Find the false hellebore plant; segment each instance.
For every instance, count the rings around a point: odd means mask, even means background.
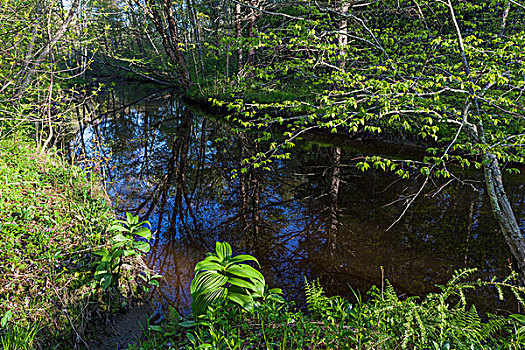
[[[282,293],[280,289],[274,289],[268,290],[263,275],[253,267],[244,262],[253,261],[260,265],[256,258],[250,255],[239,255],[232,257],[232,250],[230,245],[226,242],[216,242],[216,253],[208,253],[205,259],[197,264],[195,268],[195,275],[190,288],[193,299],[192,306],[192,310],[195,317],[206,313],[209,306],[217,305],[227,300],[230,300],[248,311],[252,309],[259,304],[256,299],[282,299],[278,294]]]
[[[126,221],[118,220],[107,230],[111,232],[118,232],[110,239],[111,249],[103,248],[93,253],[101,257],[96,263],[96,269],[94,279],[102,288],[105,291],[114,286],[118,286],[123,257],[138,255],[149,252],[151,246],[147,241],[135,240],[135,235],[149,241],[151,238],[151,230],[143,225],[151,226],[148,221],[139,222],[139,217],[126,212]],[[161,277],[156,275],[149,279]]]

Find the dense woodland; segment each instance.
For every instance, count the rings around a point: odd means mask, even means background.
[[[459,169],[478,169],[483,172],[484,186],[500,229],[493,239],[505,241],[512,255],[512,277],[523,283],[525,274],[525,239],[521,219],[514,213],[505,190],[504,172],[517,173],[523,168],[525,136],[525,2],[518,0],[467,1],[463,0],[303,1],[227,0],[221,1],[171,0],[0,0],[0,139],[3,150],[14,150],[20,141],[34,149],[31,158],[55,155],[90,116],[79,112],[99,92],[117,80],[140,81],[176,88],[184,98],[221,114],[237,132],[258,131],[255,137],[260,146],[246,153],[246,159],[232,177],[244,177],[253,168],[265,169],[272,160],[290,158],[296,140],[312,132],[337,133],[352,139],[383,140],[426,147],[425,156],[417,159],[398,159],[379,154],[363,157],[355,162],[360,172],[375,168],[396,174],[400,178],[419,177],[421,184],[410,194],[393,227],[437,178],[463,183]],[[519,348],[517,321],[482,322],[465,304],[462,284],[455,285],[468,271],[456,274],[440,295],[427,297],[420,305],[411,300],[400,302],[391,290],[375,293],[376,306],[353,306],[341,300],[323,297],[321,286],[307,283],[311,315],[321,318],[314,341],[306,342],[307,335],[293,340],[295,345],[264,340],[266,348],[275,343],[296,348],[326,348],[346,346],[352,348],[414,347],[445,349],[451,346],[483,348]],[[227,267],[238,262],[227,245],[217,244],[216,259],[200,265],[192,290],[195,316],[208,317],[193,334],[184,339],[182,328],[173,320],[161,334],[174,337],[190,348],[245,348],[258,341],[262,325],[237,332],[255,334],[251,341],[220,337],[213,325],[234,323],[246,316],[235,305],[252,310],[257,298],[266,300],[264,315],[279,325],[287,324],[286,316],[292,313],[277,294],[264,289],[264,278],[256,271],[234,277]],[[94,276],[100,290],[118,289],[121,257],[148,252],[149,247],[132,240],[135,234],[147,239],[151,235],[139,228],[138,218],[130,216],[112,231],[123,232],[130,236],[113,238],[113,247],[94,254],[102,257]],[[1,213],[0,229],[24,250],[13,228],[27,214],[12,217],[13,201],[6,194]],[[3,327],[12,323],[8,309],[20,313],[6,288],[0,303]],[[24,151],[13,156],[0,150],[6,161],[0,172],[10,176],[14,164],[26,158]],[[381,324],[379,308],[407,309],[407,319],[398,314]],[[463,304],[446,315],[444,303],[450,295],[459,296]],[[275,326],[271,337],[286,339],[288,331],[298,333],[299,325],[280,333]],[[89,234],[108,224],[107,210],[103,219],[95,220]],[[365,334],[364,320],[377,320],[378,328]],[[332,174],[331,193],[337,193],[340,185],[337,174]],[[440,313],[417,313],[421,305],[438,308]],[[222,309],[205,308],[227,299],[231,303]],[[8,263],[10,258],[3,258],[1,268],[19,275]],[[79,335],[73,321],[65,317],[64,323]],[[58,330],[47,330],[47,339],[56,338]],[[316,321],[301,330],[310,335]],[[477,329],[472,339],[467,335],[473,323]],[[446,318],[462,326],[439,323]],[[392,320],[402,321],[403,327],[396,329]],[[221,277],[213,277],[209,271],[222,271]],[[30,315],[26,321],[32,326],[36,318]],[[100,236],[89,244],[101,245]],[[508,279],[497,286],[512,286]],[[4,340],[13,333],[4,330]],[[39,181],[37,176],[23,181]],[[518,299],[520,290],[513,287]],[[78,183],[80,193],[85,184]]]

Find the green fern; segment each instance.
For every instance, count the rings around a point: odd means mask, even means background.
[[[386,281],[386,287],[384,288],[383,295],[383,299],[388,302],[392,302],[396,303],[399,302],[399,299],[393,287],[387,279]]]
[[[512,279],[506,279],[500,282],[493,281],[482,283],[469,281],[468,277],[474,273],[477,269],[464,269],[455,272],[450,281],[439,287],[439,292],[430,294],[421,300],[416,297],[400,299],[391,284],[387,280],[384,289],[373,287],[369,292],[369,301],[355,306],[340,297],[327,297],[319,281],[309,282],[305,279],[305,291],[307,304],[311,315],[324,322],[329,322],[337,330],[343,325],[350,326],[352,339],[367,339],[367,348],[380,348],[384,349],[397,348],[437,349],[450,348],[461,350],[500,348],[502,343],[501,336],[508,332],[509,322],[505,317],[489,315],[488,319],[482,320],[475,306],[469,306],[467,292],[481,285],[495,286],[497,291],[511,287],[512,292],[524,299],[525,289],[512,285]]]
[[[324,291],[318,280],[308,282],[305,276],[305,293],[307,305],[309,310],[313,312],[320,312],[324,310],[327,304],[328,298],[324,295]]]

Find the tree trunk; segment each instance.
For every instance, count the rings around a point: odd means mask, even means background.
[[[78,8],[80,4],[80,0],[73,0],[69,11],[66,20],[62,24],[58,31],[51,36],[49,42],[45,46],[40,52],[36,59],[32,62],[25,75],[22,81],[16,94],[17,98],[21,97],[24,92],[29,85],[33,76],[40,65],[42,64],[49,54],[54,45],[60,40],[73,20]]]
[[[340,182],[341,149],[341,147],[335,147],[332,151],[331,157],[333,162],[330,177],[330,191],[329,198],[330,198],[329,209],[328,239],[330,250],[332,257],[334,256],[337,248],[337,239],[339,222],[338,219],[338,209]]]
[[[345,65],[346,48],[348,43],[348,21],[347,17],[349,9],[349,5],[346,0],[342,0],[339,8],[340,12],[341,19],[339,20],[338,27],[339,34],[338,35],[338,43],[339,53],[338,64],[341,69],[344,69]]]
[[[240,3],[236,2],[235,5],[235,24],[237,44],[238,45],[237,54],[237,74],[240,74],[243,68],[243,52],[241,44],[242,34],[241,11],[241,7]]]
[[[164,11],[168,22],[168,26],[171,39],[171,44],[174,50],[177,57],[178,64],[180,65],[180,71],[183,77],[183,82],[186,88],[191,85],[191,80],[190,76],[189,71],[185,62],[185,59],[182,54],[179,48],[179,45],[181,42],[176,21],[174,15],[170,0],[164,0]]]
[[[505,34],[507,19],[510,11],[510,7],[511,3],[510,0],[506,0],[505,3],[504,10],[502,18],[502,22],[500,31],[499,36],[504,36]]]
[[[249,13],[247,26],[248,36],[251,39],[255,38],[256,22],[256,11],[252,8],[248,9]],[[250,43],[247,56],[247,64],[252,68],[255,64],[255,50],[252,43]],[[252,1],[250,6],[257,7],[259,1]],[[251,74],[253,74],[253,68],[250,69]]]
[[[522,283],[525,283],[525,240],[521,232],[509,200],[504,190],[501,170],[496,156],[488,150],[484,130],[482,119],[482,113],[476,93],[469,87],[469,92],[473,100],[478,118],[477,127],[477,135],[470,135],[473,142],[481,144],[485,150],[483,154],[484,177],[488,195],[490,200],[492,211],[498,222],[503,235],[508,246],[517,263]],[[448,0],[448,5],[452,21],[456,31],[458,42],[460,58],[465,72],[467,76],[471,77],[471,72],[464,45],[462,35],[451,0]]]
[[[136,5],[140,7],[151,20],[160,36],[166,53],[171,61],[176,65],[178,72],[177,72],[182,85],[186,88],[190,88],[192,84],[189,72],[186,65],[184,56],[182,54],[179,48],[180,40],[176,23],[170,1],[168,0],[163,0],[163,8],[164,14],[168,23],[168,28],[164,25],[162,16],[157,9],[154,0],[147,0],[145,3],[135,0]]]
[[[500,167],[496,157],[492,153],[486,152],[483,157],[484,163],[484,176],[488,195],[490,200],[492,211],[497,220],[506,242],[509,247],[512,254],[517,262],[517,269],[520,273],[523,282],[525,282],[525,240],[519,226],[507,195],[504,189],[502,176]]]

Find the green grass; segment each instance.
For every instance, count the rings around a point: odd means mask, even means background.
[[[29,350],[34,349],[35,343],[35,338],[40,328],[38,322],[31,322],[33,323],[21,324],[14,324],[7,328],[0,338],[0,344],[3,350]]]
[[[0,329],[0,343],[7,349],[23,348],[31,337],[30,348],[47,347],[70,348],[72,336],[82,335],[87,325],[93,319],[92,310],[99,310],[102,303],[101,294],[93,283],[92,263],[95,258],[91,251],[106,242],[105,229],[113,219],[113,214],[96,181],[90,182],[80,168],[69,165],[53,154],[41,155],[35,153],[33,143],[26,140],[5,139],[0,142],[0,318],[10,311],[12,315]],[[4,345],[19,343],[19,347]]]

